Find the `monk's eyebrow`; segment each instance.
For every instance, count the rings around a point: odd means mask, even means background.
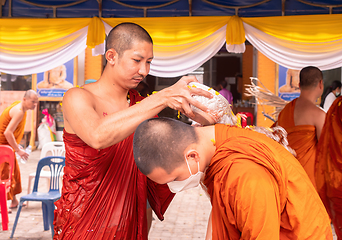
[[[135,53],[136,56],[142,59],[143,59],[145,58],[138,53]],[[151,59],[152,61],[153,57],[151,57],[147,59]]]

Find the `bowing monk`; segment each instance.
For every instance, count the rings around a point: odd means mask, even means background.
[[[25,160],[27,160],[29,155],[25,151],[19,144],[24,134],[25,125],[26,121],[26,113],[28,110],[32,110],[36,107],[38,102],[38,98],[36,92],[32,90],[25,91],[25,93],[22,101],[16,101],[13,103],[3,111],[0,117],[0,145],[7,145],[11,146],[18,155]],[[8,200],[12,200],[11,204],[9,208],[16,208],[19,203],[16,197],[16,195],[22,192],[20,171],[17,159],[15,158],[13,172],[11,183],[11,187],[7,197]],[[1,179],[5,179],[8,178],[9,165],[5,163],[0,166]]]
[[[133,153],[133,133],[138,125],[143,121],[156,115],[167,106],[180,111],[189,116],[194,116],[189,104],[193,104],[206,112],[206,107],[193,99],[191,94],[198,94],[208,97],[213,96],[204,90],[187,88],[187,83],[197,80],[193,77],[183,77],[174,85],[144,99],[134,90],[149,72],[151,62],[153,58],[153,42],[147,31],[138,25],[131,23],[121,23],[111,30],[107,38],[105,58],[107,62],[103,72],[98,81],[86,85],[82,88],[73,88],[67,91],[63,99],[64,131],[64,138],[66,153],[66,165],[64,169],[63,185],[61,198],[55,203],[56,207],[54,224],[55,232],[54,239],[124,239],[147,240],[146,198],[159,218],[163,220],[163,214],[173,197],[166,185],[159,185],[149,180],[139,171],[134,162]]]
[[[332,104],[327,113],[326,118],[317,147],[316,178],[317,190],[330,216],[339,240],[342,240],[342,180],[342,135],[342,97],[338,97]]]
[[[316,157],[316,146],[321,133],[325,118],[325,112],[315,104],[317,100],[322,94],[324,88],[322,72],[317,67],[309,66],[304,68],[300,72],[300,80],[299,84],[300,92],[300,96],[289,103],[288,103],[280,113],[278,118],[277,125],[283,127],[288,133],[289,146],[294,149],[297,155],[296,157],[305,170],[313,184],[316,187],[314,170]]]
[[[176,120],[164,118],[146,120],[138,126],[133,139],[133,148],[135,161],[140,171],[153,181],[162,184],[167,183],[172,192],[177,192],[198,186],[205,173],[203,182],[209,194],[212,205],[212,230],[212,236],[206,236],[212,240],[266,239],[274,240],[281,239],[319,239],[324,240],[333,238],[328,215],[316,191],[304,170],[292,154],[281,145],[265,135],[251,130],[220,124],[204,127],[193,127]]]

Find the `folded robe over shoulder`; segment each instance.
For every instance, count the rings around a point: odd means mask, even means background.
[[[317,140],[316,130],[315,126],[311,125],[301,125],[295,126],[294,119],[294,110],[297,98],[293,100],[284,107],[284,108],[279,115],[278,120],[278,125],[282,127],[286,130],[288,134],[288,138],[289,146],[295,151],[297,155],[296,157],[308,175],[314,186],[316,188],[315,177],[315,172],[314,174],[316,155],[316,150],[318,139]]]
[[[317,148],[316,175],[317,190],[333,222],[338,239],[342,239],[342,97],[338,97],[334,102],[329,109],[326,116],[325,123],[322,130],[321,136],[318,143]]]
[[[122,141],[108,148],[97,150],[90,147],[74,134],[64,133],[64,139],[66,151],[66,165],[64,169],[62,196],[55,204],[57,208],[55,212],[55,234],[54,239],[92,239],[118,239],[147,240],[146,199],[148,197],[150,204],[159,218],[163,219],[163,214],[174,195],[169,190],[167,185],[159,185],[146,178],[138,169],[134,161],[133,152],[133,134]],[[142,99],[136,91],[130,90],[131,105]]]
[[[313,240],[333,239],[328,215],[316,191],[304,170],[295,158],[281,145],[264,135],[250,130],[222,125],[215,125],[215,131],[216,151],[207,170],[204,181],[212,202],[212,214],[213,240],[220,240],[224,239],[233,240],[245,239],[300,240],[308,239]]]

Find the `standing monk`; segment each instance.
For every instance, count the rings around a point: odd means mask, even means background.
[[[342,180],[341,182],[342,176],[342,97],[338,97],[332,104],[327,113],[325,123],[317,147],[316,178],[317,190],[331,218],[334,225],[338,240],[342,240]]]
[[[328,215],[317,193],[304,170],[295,158],[284,147],[265,135],[248,129],[244,129],[233,126],[218,124],[206,127],[193,127],[176,120],[165,118],[157,118],[144,121],[136,130],[133,142],[135,161],[140,171],[154,181],[161,184],[167,183],[172,192],[177,192],[198,186],[205,173],[204,182],[212,204],[212,223],[208,228],[212,227],[212,235],[209,234],[208,239],[219,240],[238,240],[242,239],[283,240],[295,239],[300,240],[332,240],[332,233]]]
[[[183,77],[174,85],[144,99],[134,89],[148,75],[153,57],[153,44],[150,36],[144,28],[132,23],[122,23],[113,28],[107,37],[105,58],[107,62],[101,77],[97,82],[88,84],[81,88],[73,88],[67,91],[63,99],[64,127],[64,139],[66,151],[66,165],[64,169],[62,196],[56,203],[57,208],[55,212],[55,234],[54,239],[127,239],[147,240],[146,202],[147,196],[150,204],[159,218],[163,218],[162,214],[166,209],[173,196],[166,185],[158,185],[146,178],[137,168],[134,162],[132,140],[135,129],[142,121],[155,116],[167,106],[180,111],[190,117],[194,117],[189,104],[193,104],[206,112],[207,109],[192,98],[191,94],[199,94],[204,96],[211,97],[209,92],[195,88],[189,89],[186,84],[197,79],[193,77]]]
[[[13,149],[19,156],[25,160],[27,160],[29,155],[25,151],[19,144],[24,134],[24,130],[26,121],[26,110],[32,110],[36,107],[38,102],[38,98],[36,92],[32,90],[28,90],[24,95],[23,100],[15,102],[4,110],[0,117],[0,145],[10,145]],[[20,171],[17,159],[15,157],[13,173],[12,177],[11,184],[10,192],[8,193],[7,198],[12,201],[10,208],[16,208],[19,203],[15,195],[16,195],[22,192]],[[1,179],[5,179],[8,178],[9,165],[6,163],[0,166]]]
[[[316,188],[315,179],[315,174],[314,172],[316,156],[316,147],[325,119],[325,112],[316,105],[317,99],[322,95],[324,87],[323,80],[323,74],[317,67],[310,66],[303,68],[300,72],[300,80],[299,84],[300,92],[300,96],[289,103],[285,107],[280,113],[279,115],[277,124],[282,127],[287,131],[288,135],[289,146],[296,151],[298,161],[301,163],[313,184]]]

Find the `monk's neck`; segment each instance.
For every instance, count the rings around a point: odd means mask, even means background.
[[[318,98],[315,94],[310,93],[306,92],[301,92],[300,96],[299,96],[298,100],[303,102],[305,101],[313,103],[311,104],[316,104],[316,102]]]
[[[22,103],[24,102],[21,102],[17,105],[19,105],[19,109],[25,113],[28,109],[25,105],[25,104]]]
[[[118,100],[121,99],[126,99],[129,89],[127,89],[122,86],[121,86],[119,82],[114,80],[113,77],[108,75],[108,71],[107,73],[104,73],[98,81],[98,89],[102,96],[103,97],[107,97],[112,99],[114,98]]]
[[[204,166],[205,168],[209,166],[212,158],[215,153],[216,149],[215,134],[215,125],[211,125],[213,126],[201,127],[196,128],[196,130],[198,133],[198,135],[201,147],[203,148],[203,152],[205,153]]]

